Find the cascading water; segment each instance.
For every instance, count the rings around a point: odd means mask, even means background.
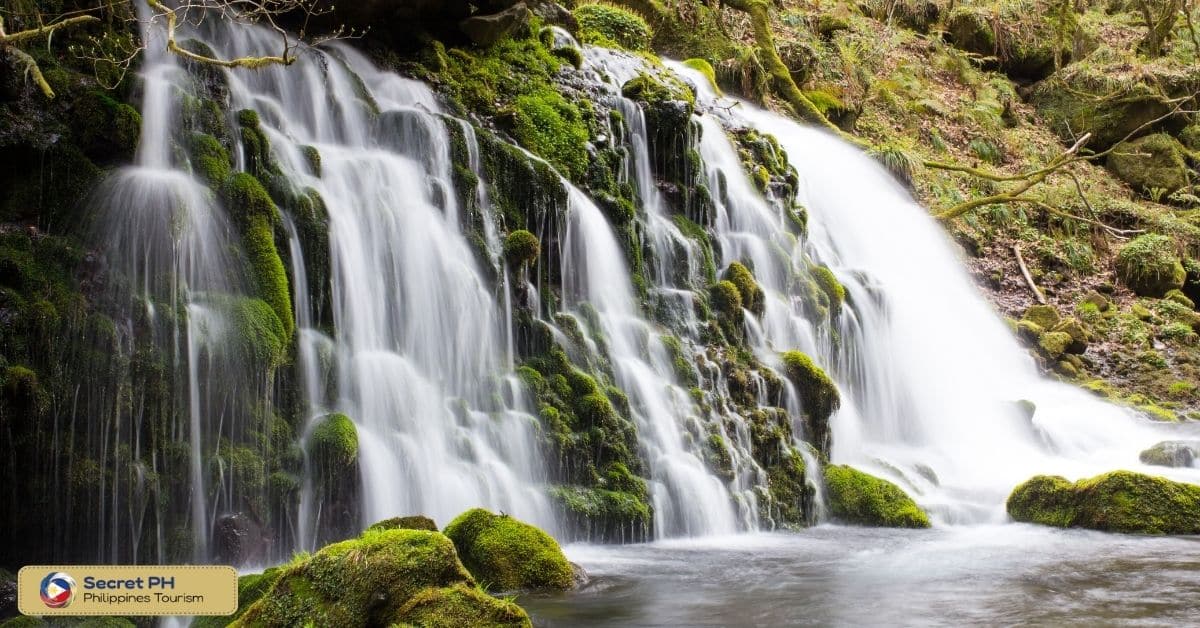
[[[851,307],[839,318],[840,349],[815,337],[810,324],[768,301],[758,352],[764,356],[786,347],[801,347],[829,365],[843,392],[843,408],[833,419],[833,461],[859,464],[906,486],[943,524],[1004,521],[1004,500],[1012,487],[1038,472],[1083,477],[1118,468],[1142,468],[1136,453],[1171,436],[1170,432],[1126,409],[1107,404],[1078,389],[1040,377],[1033,362],[970,281],[943,232],[887,173],[856,149],[822,132],[731,98],[715,109],[716,97],[701,74],[673,64],[695,84],[711,115],[723,115],[732,126],[747,126],[776,136],[801,177],[799,200],[809,211],[807,248],[813,258],[828,263],[846,287]],[[753,193],[729,194],[741,207],[726,213],[716,226],[734,257],[751,256],[757,270],[772,267],[771,255],[764,250],[778,223]],[[728,164],[734,158],[721,144],[720,125],[708,120],[701,150],[709,164]],[[1152,472],[1194,482],[1200,480],[1196,470],[1152,468]],[[769,272],[758,275],[769,293],[781,294]],[[1030,400],[1036,409],[1031,421],[1017,401]]]
[[[1136,452],[1169,436],[1129,412],[1044,378],[970,283],[942,232],[876,164],[835,139],[744,103],[718,98],[702,75],[672,62],[668,67],[697,86],[697,110],[681,150],[695,151],[696,181],[712,191],[712,213],[700,228],[670,204],[660,186],[646,114],[620,87],[645,72],[663,72],[634,56],[588,47],[581,74],[614,111],[608,138],[625,153],[617,178],[638,202],[638,229],[618,232],[594,200],[564,180],[566,202],[536,235],[555,246],[552,276],[529,276],[506,260],[500,234],[517,229],[492,202],[480,135],[472,123],[446,115],[429,86],[380,69],[348,46],[308,51],[293,66],[218,73],[229,111],[224,123],[242,126],[242,141],[230,138],[237,169],[267,180],[281,212],[275,240],[287,261],[296,339],[293,365],[246,344],[245,322],[281,304],[260,300],[263,278],[241,271],[259,251],[238,237],[244,217],[196,159],[186,159],[203,79],[153,45],[144,68],[143,132],[136,163],[113,176],[98,193],[123,298],[117,327],[127,348],[148,328],[168,364],[130,366],[122,389],[160,385],[172,406],[152,434],[140,434],[136,403],[106,426],[100,445],[121,486],[103,487],[98,540],[105,560],[168,560],[168,546],[186,545],[188,560],[213,560],[213,534],[235,512],[278,509],[276,491],[289,477],[265,477],[263,416],[276,418],[275,402],[292,404],[300,443],[286,454],[300,473],[298,511],[275,512],[273,549],[250,560],[273,561],[293,549],[310,549],[380,518],[421,512],[442,523],[471,506],[502,510],[567,536],[547,489],[553,481],[537,402],[513,372],[520,359],[516,307],[565,339],[558,316],[587,322],[588,356],[626,398],[649,488],[655,537],[712,535],[775,527],[771,463],[796,455],[819,513],[821,445],[806,445],[805,398],[785,377],[781,351],[801,350],[831,372],[842,390],[841,408],[832,420],[832,460],[864,466],[903,485],[944,524],[1003,520],[1003,499],[1012,486],[1037,472],[1081,476],[1136,464]],[[750,267],[765,298],[733,330],[762,370],[731,383],[729,345],[714,351],[700,315],[704,290],[737,263]],[[808,210],[807,235],[798,238],[785,200],[763,191],[748,176],[731,131],[748,128],[777,137],[799,177],[798,199]],[[332,503],[309,450],[323,421],[335,411],[349,416],[356,428],[361,492],[349,503]],[[248,55],[276,44],[277,33],[209,20],[191,35],[225,58]],[[848,292],[846,307],[816,312],[797,285],[826,264]],[[767,419],[791,423],[787,444],[763,439]],[[296,390],[277,391],[276,368],[295,368]],[[1024,398],[1037,406],[1031,421],[1014,403]],[[1196,482],[1195,469],[1166,472]],[[151,558],[138,547],[151,539],[158,549]]]

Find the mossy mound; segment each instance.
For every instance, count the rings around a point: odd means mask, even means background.
[[[454,544],[447,537],[435,532],[397,529],[365,532],[361,537],[327,546],[315,554],[283,567],[278,579],[267,593],[232,624],[236,626],[287,626],[310,625],[350,627],[396,625],[451,626],[531,626],[528,616],[515,604],[490,597],[482,592],[457,557]]]
[[[824,470],[830,514],[836,519],[851,524],[882,527],[927,528],[931,525],[927,515],[906,493],[894,484],[845,465],[827,465]]]
[[[1141,452],[1139,458],[1143,464],[1170,467],[1191,467],[1200,457],[1200,440],[1192,440],[1188,441],[1167,441],[1161,442]]]
[[[611,4],[594,2],[580,5],[573,13],[580,26],[580,40],[586,43],[612,48],[622,48],[634,51],[644,51],[649,49],[654,34],[644,17],[629,9]]]
[[[272,369],[285,361],[288,347],[288,336],[285,327],[273,308],[262,299],[243,297],[230,297],[217,304],[224,311],[230,324],[230,328],[227,346],[235,351],[239,357],[248,363]]]
[[[512,106],[513,136],[526,148],[545,159],[572,180],[581,180],[588,165],[587,149],[589,134],[579,108],[552,88],[547,87],[516,97]]]
[[[259,574],[251,574],[240,576],[238,580],[238,608],[233,616],[208,616],[195,618],[191,624],[191,628],[223,628],[241,617],[248,609],[268,592],[282,574],[283,568],[279,567],[272,567]]]
[[[1184,148],[1176,139],[1164,133],[1157,133],[1116,145],[1107,158],[1107,166],[1116,176],[1136,190],[1145,194],[1165,196],[1189,185],[1188,167],[1184,159]]]
[[[826,454],[829,450],[830,442],[829,417],[840,407],[841,399],[836,385],[826,372],[814,363],[809,356],[799,351],[789,351],[781,354],[786,376],[796,389],[805,413],[805,437],[819,451]]]
[[[1026,2],[1009,2],[993,6],[960,5],[951,10],[946,19],[947,38],[958,48],[985,57],[987,66],[999,69],[1010,76],[1025,79],[1042,79],[1054,71],[1056,54],[1061,60],[1069,59],[1071,50],[1065,43],[1059,44],[1060,48],[1055,50],[1056,37],[1049,20],[1042,19],[1038,8]]]
[[[480,581],[498,590],[541,589],[565,590],[572,587],[574,581],[571,566],[553,538],[536,527],[505,515],[497,515],[486,510],[477,508],[463,513],[448,525],[444,531],[458,549],[464,565]]]
[[[269,194],[258,179],[248,173],[242,172],[229,177],[223,188],[223,195],[227,206],[238,225],[242,235],[242,243],[259,296],[272,307],[284,327],[285,337],[290,338],[295,327],[288,279],[286,271],[275,245],[274,228],[279,220],[279,211]]]
[[[330,471],[344,470],[353,467],[357,460],[358,450],[357,430],[350,418],[343,414],[333,413],[320,418],[309,439],[309,455],[323,468]]]
[[[701,58],[693,58],[684,61],[683,65],[702,74],[706,80],[709,88],[720,97],[722,92],[718,84],[715,70],[711,64],[706,60]]]
[[[1059,527],[1079,527],[1103,531],[1148,534],[1200,534],[1200,486],[1170,481],[1164,478],[1127,471],[1115,471],[1073,483],[1059,476],[1037,476],[1015,488],[1007,501],[1008,514],[1015,520]]]
[[[1180,288],[1184,285],[1186,273],[1172,239],[1168,236],[1156,234],[1144,234],[1127,243],[1118,253],[1116,260],[1117,278],[1139,295],[1150,297],[1161,297],[1171,290]]]
[[[503,246],[504,255],[510,264],[520,265],[536,261],[540,253],[540,244],[538,238],[532,233],[526,230],[515,230],[506,237]]]
[[[734,284],[740,296],[743,307],[758,315],[762,314],[765,308],[765,293],[757,282],[752,272],[745,266],[739,262],[732,262],[723,274],[723,279]]]
[[[1029,321],[1037,325],[1044,330],[1049,330],[1056,326],[1061,320],[1061,316],[1055,307],[1051,305],[1033,305],[1028,308],[1022,317],[1022,320]]]
[[[402,529],[423,530],[437,532],[438,530],[435,522],[428,517],[421,515],[413,515],[415,516],[394,517],[377,522],[368,527],[368,530],[385,530]]]

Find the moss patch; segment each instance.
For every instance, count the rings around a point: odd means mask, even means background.
[[[894,484],[844,465],[829,465],[824,468],[830,512],[834,518],[854,524],[885,527],[926,528],[930,527],[928,516],[907,494]]]
[[[506,515],[497,515],[483,509],[476,508],[463,513],[446,527],[445,532],[459,550],[463,563],[478,580],[500,590],[535,589],[569,589],[573,584],[572,569],[558,545],[548,534],[533,526]]]
[[[612,48],[622,48],[634,51],[644,51],[649,49],[653,31],[642,16],[626,8],[610,4],[594,2],[580,5],[573,13],[580,26],[580,40],[586,43]]]
[[[1155,234],[1140,235],[1120,249],[1116,259],[1117,278],[1141,296],[1161,297],[1171,290],[1181,288],[1185,281],[1186,273],[1170,236]]]
[[[1104,531],[1149,534],[1200,534],[1200,486],[1171,481],[1164,478],[1127,471],[1115,471],[1073,483],[1059,476],[1037,476],[1015,488],[1007,503],[1008,512],[1015,520],[1059,527],[1080,527]]]

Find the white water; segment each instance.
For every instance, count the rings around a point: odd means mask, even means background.
[[[809,211],[808,250],[813,257],[830,265],[847,289],[852,306],[839,321],[844,347],[841,354],[811,336],[811,327],[778,307],[779,299],[769,299],[759,352],[797,347],[814,353],[830,369],[842,390],[843,408],[833,419],[833,462],[851,463],[900,482],[942,523],[974,523],[1005,520],[1003,502],[1013,486],[1038,473],[1054,473],[1077,479],[1120,468],[1135,469],[1200,483],[1196,470],[1147,467],[1138,462],[1138,452],[1173,435],[1169,429],[1134,412],[1102,401],[1076,387],[1040,377],[1033,360],[978,291],[943,231],[876,162],[834,137],[739,101],[728,117],[776,137],[801,177],[800,201]],[[778,293],[776,281],[761,272],[763,235],[731,237],[725,229],[755,231],[772,218],[752,201],[717,226],[732,247],[753,258],[763,288]],[[720,127],[707,121],[702,152],[709,163],[722,163],[716,148],[704,149]],[[702,99],[711,105],[716,99],[701,75],[676,67],[696,83]],[[1012,402],[1032,400],[1037,408],[1031,425]]]

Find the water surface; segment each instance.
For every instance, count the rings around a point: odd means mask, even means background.
[[[564,594],[523,596],[517,601],[533,615],[535,626],[667,626],[913,625],[930,626],[995,625],[1105,625],[1174,626],[1200,624],[1200,537],[1141,537],[1011,524],[912,531],[822,526],[796,533],[763,534],[618,546],[573,545],[565,548],[569,558],[586,568],[593,580],[581,590]]]

